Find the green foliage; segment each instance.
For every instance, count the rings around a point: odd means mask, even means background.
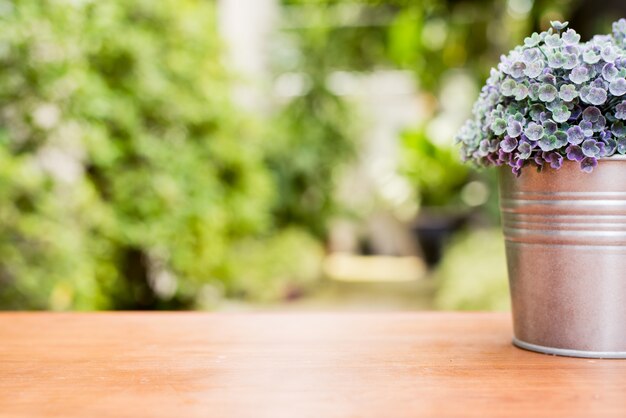
[[[528,31],[533,23],[533,13],[523,16],[514,17],[508,12],[506,3],[492,0],[468,1],[434,0],[413,1],[405,0],[283,0],[283,4],[301,12],[289,14],[293,24],[305,30],[312,30],[324,26],[328,28],[329,39],[327,53],[339,67],[347,70],[366,71],[376,68],[404,68],[414,71],[422,87],[433,92],[440,86],[441,74],[451,68],[465,67],[480,79],[486,78],[490,62]],[[544,9],[544,5],[534,7]]]
[[[271,302],[277,300],[287,300],[301,295],[318,283],[324,252],[321,244],[307,232],[296,228],[288,228],[277,235],[262,241],[253,239],[243,241],[237,244],[231,255],[232,259],[229,264],[232,270],[229,275],[233,280],[231,287],[237,290],[238,296],[262,302]]]
[[[438,309],[447,310],[508,310],[510,305],[505,256],[504,241],[500,230],[479,230],[459,237],[449,247],[436,273],[437,289],[435,299],[435,305]]]
[[[460,191],[469,179],[470,171],[460,161],[455,148],[434,143],[423,130],[406,131],[402,136],[403,150],[401,165],[401,170],[416,188],[418,194],[421,198],[421,203],[425,206],[448,206],[461,204],[460,197]]]
[[[245,119],[229,102],[228,76],[220,64],[220,47],[215,31],[214,3],[200,0],[117,0],[103,1],[20,0],[2,3],[0,18],[0,179],[0,306],[11,308],[172,308],[192,306],[201,284],[213,281],[228,281],[226,260],[237,260],[233,253],[236,243],[268,230],[272,190],[271,178],[263,162],[263,151]],[[226,291],[238,291],[235,285]]]
[[[310,16],[310,21],[319,24],[303,30],[285,30],[281,35],[297,53],[296,63],[275,57],[275,71],[279,73],[288,71],[303,75],[305,83],[303,94],[293,98],[279,108],[274,119],[274,128],[270,132],[268,163],[277,185],[277,193],[273,208],[274,217],[279,227],[295,226],[308,230],[319,238],[325,237],[328,219],[342,210],[334,197],[335,186],[339,175],[347,162],[353,157],[356,144],[356,133],[353,112],[348,103],[327,88],[328,75],[341,64],[341,59],[333,48],[333,32],[321,12]]]
[[[354,141],[346,127],[351,116],[344,103],[322,86],[316,86],[306,95],[295,99],[284,108],[277,117],[277,128],[275,132],[275,143],[269,154],[269,163],[277,183],[277,197],[274,206],[276,220],[280,226],[298,225],[321,237],[325,235],[327,220],[339,210],[333,196],[337,176],[344,164],[352,156]]]

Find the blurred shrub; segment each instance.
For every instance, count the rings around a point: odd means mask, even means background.
[[[420,196],[422,205],[427,206],[448,206],[461,204],[460,192],[467,182],[470,174],[469,168],[460,161],[456,147],[437,144],[430,140],[423,129],[405,132],[402,137],[403,152],[401,158],[400,169],[416,188],[416,195]]]
[[[334,196],[338,174],[353,154],[355,141],[350,131],[351,113],[343,101],[328,91],[323,85],[318,84],[305,95],[294,99],[278,112],[275,119],[276,123],[271,142],[268,146],[268,163],[277,186],[277,195],[273,207],[274,217],[279,227],[297,226],[308,230],[319,238],[325,237],[328,220],[341,210]]]
[[[263,241],[257,240],[249,240],[239,243],[231,254],[232,259],[229,264],[232,269],[230,276],[234,279],[231,288],[236,289],[239,297],[264,302],[297,298],[308,291],[317,283],[321,275],[321,269],[324,253],[322,245],[308,233],[302,230],[294,228],[290,228],[285,230],[280,234]]]
[[[295,257],[286,268],[287,276],[281,275],[283,260],[279,257],[251,261],[247,267],[265,280],[260,284],[234,281],[230,274],[240,274],[235,266],[250,257],[244,248],[266,248],[264,243],[251,243],[251,237],[267,235],[271,228],[272,180],[264,163],[265,153],[246,119],[229,101],[229,77],[220,63],[220,48],[215,29],[214,2],[199,0],[120,0],[96,1],[20,0],[15,2],[0,0],[0,231],[0,308],[111,308],[124,309],[181,308],[194,306],[198,290],[206,283],[221,283],[227,294],[251,293],[261,286],[271,286],[268,275],[278,275],[281,281],[297,275]],[[270,239],[266,253],[279,253],[312,245],[310,239],[290,233]]]
[[[341,57],[333,53],[333,30],[322,7],[310,9],[307,20],[311,27],[285,29],[278,35],[285,46],[277,49],[274,57],[274,70],[277,74],[286,73],[302,76],[302,91],[278,107],[268,142],[268,163],[277,185],[277,195],[272,212],[279,227],[295,226],[309,231],[320,238],[325,237],[328,220],[342,210],[335,197],[337,180],[342,170],[355,154],[357,133],[355,129],[354,111],[347,102],[327,87],[327,78],[342,62]],[[285,50],[291,50],[295,57],[285,57]]]
[[[438,309],[449,310],[507,310],[510,305],[505,256],[504,242],[501,232],[496,229],[490,229],[470,232],[457,236],[456,241],[450,245],[436,273],[437,288],[435,300],[435,304]]]

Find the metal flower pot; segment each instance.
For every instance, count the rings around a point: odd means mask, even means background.
[[[578,163],[565,162],[560,170],[546,168],[541,173],[530,167],[523,169],[520,177],[516,178],[507,167],[500,168],[500,198],[508,267],[514,324],[514,344],[524,349],[558,355],[601,358],[626,358],[626,157],[612,157],[601,161],[592,173],[588,174],[580,171]]]

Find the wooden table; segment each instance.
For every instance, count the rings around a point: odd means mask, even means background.
[[[443,417],[626,416],[626,361],[561,358],[531,353],[510,346],[511,322],[508,314],[424,313],[382,314],[264,314],[138,313],[66,314],[2,313],[0,317],[0,417],[280,417],[391,417],[426,416]]]

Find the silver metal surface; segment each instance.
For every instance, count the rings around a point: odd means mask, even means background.
[[[525,168],[518,179],[505,167],[500,169],[500,189],[502,218],[506,247],[514,323],[515,344],[526,349],[554,354],[582,357],[626,358],[626,158],[610,158],[602,160],[591,174],[581,172],[577,163],[565,162],[561,170],[545,169],[539,173],[531,167]]]
[[[587,358],[614,359],[622,359],[626,358],[626,352],[612,352],[590,351],[586,351],[563,349],[548,347],[527,343],[516,338],[513,338],[513,344],[518,347],[527,350],[552,355]]]

